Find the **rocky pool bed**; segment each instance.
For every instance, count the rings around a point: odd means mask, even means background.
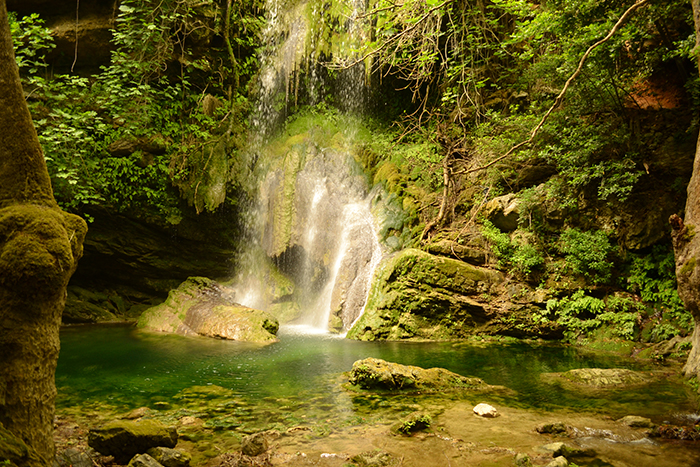
[[[127,465],[134,455],[116,456],[103,446],[98,453],[87,440],[108,424],[158,425],[176,432],[176,441],[160,448],[175,449],[194,466],[290,465],[510,466],[514,465],[653,466],[700,465],[700,450],[695,437],[697,394],[677,376],[680,368],[627,359],[607,354],[589,354],[570,347],[518,342],[402,343],[355,342],[323,335],[300,334],[293,329],[283,329],[279,343],[261,346],[144,333],[128,327],[67,328],[62,335],[62,352],[57,375],[58,396],[56,427],[57,452],[62,453],[62,465]],[[496,417],[478,415],[475,411],[483,402],[495,410]],[[248,450],[250,443],[264,445],[262,452]],[[425,374],[421,368],[443,368]],[[163,460],[165,467],[182,465]]]

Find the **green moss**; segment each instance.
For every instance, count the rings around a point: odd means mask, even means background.
[[[695,269],[696,265],[696,259],[695,257],[691,257],[684,263],[679,272],[680,277],[681,276],[690,276]]]

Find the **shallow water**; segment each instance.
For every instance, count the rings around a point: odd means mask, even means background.
[[[585,411],[615,417],[631,414],[646,416],[660,423],[675,414],[691,413],[696,410],[696,399],[691,390],[674,375],[638,388],[585,394],[542,381],[541,374],[588,367],[657,371],[663,368],[648,363],[607,354],[589,353],[567,346],[532,343],[491,343],[482,345],[467,343],[359,342],[323,334],[308,334],[305,329],[287,327],[280,330],[280,342],[266,346],[203,338],[193,338],[145,332],[127,326],[87,326],[64,328],[61,333],[61,350],[56,379],[59,393],[57,403],[58,409],[96,404],[108,404],[121,411],[171,401],[179,392],[194,386],[221,386],[241,401],[303,400],[307,411],[339,410],[345,412],[362,412],[387,402],[391,397],[376,398],[346,395],[339,388],[338,375],[350,369],[356,360],[371,357],[428,368],[443,367],[462,375],[480,377],[490,385],[501,385],[513,390],[509,393],[494,392],[487,397],[490,401],[525,409]],[[315,401],[316,407],[309,407],[309,401]],[[399,396],[407,404],[410,398]],[[678,369],[670,369],[671,376]]]

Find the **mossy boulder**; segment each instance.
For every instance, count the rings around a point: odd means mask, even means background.
[[[193,336],[198,335],[232,340],[264,343],[277,341],[276,334],[279,328],[279,323],[274,317],[266,312],[246,307],[235,303],[222,285],[210,279],[202,277],[191,277],[170,293],[166,301],[145,311],[138,320],[138,327],[158,331]]]
[[[415,366],[402,365],[374,358],[368,358],[355,362],[349,375],[349,383],[363,389],[396,391],[398,390],[419,391],[479,390],[486,389],[490,387],[479,378],[465,377],[442,368],[435,368],[425,369]]]
[[[503,274],[496,271],[474,266],[458,260],[435,256],[417,249],[404,250],[385,260],[380,266],[375,277],[364,313],[348,333],[347,337],[361,340],[396,339],[452,339],[466,337],[491,320],[496,312],[490,306],[491,295],[504,280]]]
[[[113,456],[118,463],[125,464],[137,454],[146,453],[150,448],[161,447],[173,448],[177,445],[178,435],[176,429],[154,420],[145,419],[137,421],[120,420],[110,422],[100,427],[91,429],[88,434],[88,445],[102,454]]]

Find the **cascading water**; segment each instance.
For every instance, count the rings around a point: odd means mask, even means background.
[[[347,330],[363,311],[369,290],[371,276],[382,255],[371,212],[367,182],[355,159],[352,147],[353,127],[347,124],[328,139],[324,122],[316,122],[286,140],[279,133],[280,126],[300,101],[312,106],[327,97],[323,94],[332,87],[337,107],[346,112],[357,114],[362,110],[364,99],[364,69],[359,65],[343,72],[331,83],[320,78],[317,64],[335,54],[354,49],[362,38],[359,28],[352,22],[342,31],[340,44],[324,42],[326,12],[303,0],[292,5],[275,0],[268,0],[267,50],[262,61],[259,103],[253,119],[251,147],[260,175],[259,203],[250,219],[251,241],[243,260],[246,264],[234,288],[235,298],[244,305],[268,310],[283,322],[305,324],[318,329],[338,331]],[[364,6],[363,2],[355,1],[346,7],[355,15]]]

